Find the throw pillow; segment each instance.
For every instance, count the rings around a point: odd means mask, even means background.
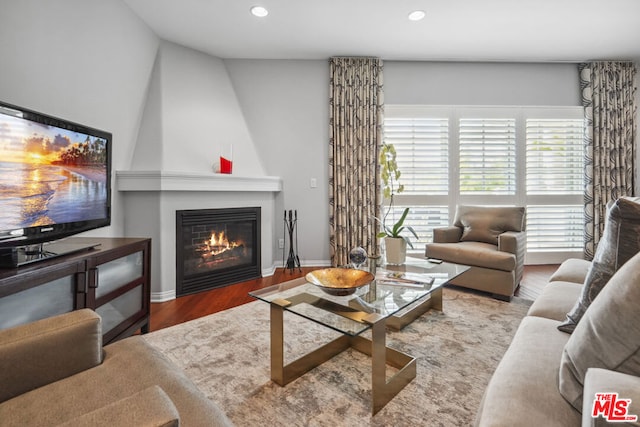
[[[567,315],[567,319],[557,328],[563,332],[572,333],[578,323],[583,316],[586,310],[616,271],[633,256],[640,251],[640,203],[636,203],[633,198],[622,198],[616,200],[607,211],[607,216],[605,220],[605,229],[584,282],[582,293],[572,309]]]
[[[462,228],[463,230],[461,241],[475,241],[489,243],[496,245],[498,244],[498,236],[507,231],[520,231],[524,230],[524,225],[525,207],[501,207],[467,206],[462,205],[457,207],[456,218],[454,225]]]
[[[640,376],[640,325],[638,308],[640,304],[640,254],[637,254],[616,272],[586,312],[563,349],[559,374],[559,391],[566,400],[579,411],[582,411],[583,387],[586,373],[589,368],[601,368],[636,376]]]

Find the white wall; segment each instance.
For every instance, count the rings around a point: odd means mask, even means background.
[[[159,170],[170,171],[213,172],[213,164],[217,162],[222,149],[231,144],[233,148],[233,174],[245,176],[265,176],[263,165],[252,141],[226,69],[222,60],[182,46],[163,41],[159,49],[153,72],[147,104],[131,169],[136,170]]]
[[[158,42],[157,38],[121,1],[87,0],[61,0],[53,1],[31,0],[1,0],[0,5],[0,97],[3,101],[111,132],[113,136],[113,170],[128,169],[135,143]],[[118,236],[123,234],[122,199],[114,190],[112,227],[89,233],[93,235]]]

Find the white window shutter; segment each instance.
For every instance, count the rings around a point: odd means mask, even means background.
[[[444,195],[448,194],[448,154],[449,144],[448,119],[444,118],[386,118],[384,122],[384,137],[385,143],[393,144],[396,150],[398,167],[402,174],[401,181],[404,186],[404,194],[437,194]]]
[[[482,118],[461,118],[459,124],[459,158],[460,194],[475,194],[514,195],[516,190],[516,140],[515,119],[509,118],[502,119]]]

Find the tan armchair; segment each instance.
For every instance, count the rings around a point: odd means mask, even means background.
[[[464,206],[460,205],[457,209],[453,226],[434,229],[433,243],[427,243],[425,253],[427,257],[441,259],[445,261],[472,266],[469,270],[451,281],[452,284],[491,293],[496,298],[510,301],[522,277],[524,266],[524,258],[526,246],[526,234],[525,230],[526,212],[525,207],[504,207]]]

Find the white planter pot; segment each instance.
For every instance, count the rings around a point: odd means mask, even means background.
[[[402,238],[384,237],[385,247],[385,255],[387,264],[398,265],[404,264],[406,259],[406,252],[407,242]]]

